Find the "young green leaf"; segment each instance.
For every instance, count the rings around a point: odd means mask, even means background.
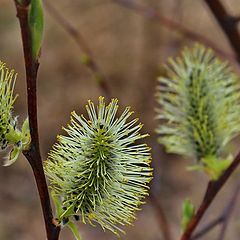
[[[182,231],[186,231],[185,230],[187,227],[189,223],[194,215],[195,211],[195,208],[191,201],[188,199],[187,199],[183,202],[182,209],[182,214],[181,227]]]

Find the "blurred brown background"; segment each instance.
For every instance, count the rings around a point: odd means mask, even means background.
[[[167,155],[162,147],[157,144],[154,129],[157,123],[154,119],[155,102],[154,97],[157,76],[161,73],[161,64],[170,56],[175,56],[183,46],[194,43],[182,35],[168,29],[160,22],[151,20],[147,17],[137,13],[109,0],[51,0],[50,3],[82,34],[93,54],[95,60],[107,78],[107,82],[114,97],[118,98],[122,106],[130,105],[145,126],[144,131],[151,134],[147,141],[153,150],[153,164],[155,172],[151,190],[161,201],[172,231],[173,239],[178,239],[180,232],[180,225],[181,203],[186,198],[190,198],[197,205],[200,201],[206,187],[207,177],[197,173],[187,172],[185,168],[192,161],[172,155]],[[45,32],[38,81],[38,103],[40,136],[42,155],[44,159],[55,140],[57,134],[62,132],[61,127],[67,124],[70,112],[75,109],[77,113],[85,113],[84,106],[89,98],[96,102],[99,95],[103,95],[88,68],[80,62],[82,52],[74,41],[50,14],[46,10],[45,15]],[[45,239],[45,233],[42,216],[33,176],[27,161],[22,157],[17,163],[7,168],[0,166],[0,240],[40,240]],[[227,52],[232,52],[224,35],[204,2],[200,0],[150,0],[146,1],[136,0],[135,2],[153,7],[161,14],[179,23],[211,40],[216,46]],[[15,113],[19,115],[21,121],[26,115],[26,88],[22,46],[14,2],[7,0],[0,0],[0,58],[19,73],[16,90],[19,95],[15,108]],[[121,237],[126,240],[163,240],[162,233],[159,225],[157,211],[148,199],[133,226],[125,228],[127,234]],[[201,223],[203,225],[222,211],[231,196],[239,177],[235,174],[221,192]],[[79,227],[83,240],[100,239],[104,240],[117,239],[109,232],[104,233],[99,227],[94,228],[80,223]],[[228,230],[226,239],[239,240],[240,230],[240,211],[237,205]],[[240,0],[222,0],[230,14],[240,15]],[[201,239],[217,239],[218,233],[218,227]],[[74,239],[69,230],[63,230],[60,239]],[[237,64],[233,67],[239,71]]]

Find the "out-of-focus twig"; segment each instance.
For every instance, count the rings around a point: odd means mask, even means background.
[[[191,239],[191,240],[195,240],[199,239],[209,232],[210,231],[216,226],[217,226],[223,222],[224,217],[222,214],[221,216],[215,219],[209,223],[196,233]]]
[[[236,62],[237,56],[227,53],[220,48],[216,46],[216,44],[204,36],[193,31],[184,26],[179,23],[172,20],[166,17],[161,15],[155,8],[148,6],[143,5],[131,0],[112,0],[112,1],[121,5],[129,9],[136,11],[137,13],[142,15],[152,20],[160,22],[162,26],[167,28],[178,33],[191,40],[200,42],[210,47],[215,50],[218,54],[232,62]]]
[[[92,53],[86,41],[80,32],[69,22],[65,16],[61,13],[48,1],[44,0],[44,4],[48,13],[52,16],[61,27],[73,38],[80,49],[82,51],[81,62],[88,67],[93,74],[94,78],[105,96],[106,96],[109,100],[112,96],[107,80],[105,76],[100,69],[99,66],[94,58]]]
[[[33,58],[32,53],[31,32],[28,24],[28,20],[30,5],[30,0],[26,0],[20,1],[15,0],[15,4],[17,12],[17,16],[19,20],[21,31],[24,54],[25,66],[26,74],[28,106],[28,113],[30,130],[31,138],[31,144],[29,150],[25,150],[23,153],[27,159],[31,166],[34,174],[41,203],[41,205],[45,222],[45,226],[47,234],[47,240],[58,240],[59,237],[60,227],[53,224],[53,217],[48,190],[43,168],[42,160],[40,152],[38,130],[37,105],[37,76],[39,64],[38,59]]]
[[[240,191],[240,184],[238,184],[230,201],[227,207],[226,208],[224,217],[223,222],[219,236],[218,240],[223,240],[225,236],[226,230],[229,223],[229,221],[232,215],[237,202]]]
[[[231,46],[235,52],[237,60],[240,64],[240,33],[238,29],[238,27],[239,17],[235,17],[230,15],[227,11],[224,6],[221,2],[220,0],[213,0],[215,1],[209,0],[205,0],[206,3],[210,9],[215,18],[225,34]]]
[[[232,196],[226,207],[224,209],[221,215],[209,223],[196,233],[191,239],[191,240],[195,240],[199,239],[206,234],[216,226],[222,224],[222,227],[219,236],[219,240],[223,240],[224,238],[226,229],[229,222],[229,220],[233,212],[234,208],[236,205],[240,191],[240,184],[238,184],[236,188],[235,188]]]
[[[215,198],[226,182],[239,165],[240,163],[240,152],[239,152],[232,163],[231,164],[225,171],[219,179],[215,181],[209,181],[204,197],[198,209],[185,230],[180,239],[181,240],[187,240],[191,239],[193,232],[198,225],[203,216]]]
[[[151,202],[151,203],[156,210],[157,218],[159,222],[160,228],[162,230],[163,238],[165,240],[171,240],[172,238],[170,230],[169,224],[164,211],[161,205],[160,200],[155,197],[154,194],[150,194],[149,199]]]

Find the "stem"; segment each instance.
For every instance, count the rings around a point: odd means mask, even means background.
[[[236,53],[237,61],[240,62],[240,43],[239,45],[240,39],[240,33],[238,30],[238,25],[239,17],[234,17],[229,14],[226,10],[223,4],[218,0],[205,0],[206,3],[210,9],[215,18],[225,34],[232,48],[235,52]]]
[[[31,136],[31,144],[30,149],[24,152],[24,154],[31,166],[33,171],[41,203],[41,205],[44,217],[46,231],[48,240],[58,240],[60,229],[60,227],[53,225],[53,218],[48,189],[44,173],[40,151],[39,144],[38,130],[37,113],[37,90],[36,83],[37,75],[39,64],[38,59],[32,59],[31,42],[31,38],[30,31],[28,25],[28,14],[30,1],[22,1],[21,4],[15,1],[16,8],[21,30],[24,54],[26,75],[27,87],[28,110],[30,130]]]
[[[230,200],[228,206],[227,206],[223,215],[224,215],[222,226],[219,236],[219,240],[223,240],[225,236],[226,230],[229,223],[229,221],[232,215],[237,202],[240,191],[240,184],[238,184],[233,194],[233,195]]]
[[[237,203],[239,192],[240,194],[240,182],[235,189],[230,200],[227,205],[224,209],[221,215],[209,223],[196,233],[191,239],[192,240],[196,240],[200,238],[206,234],[215,227],[221,224],[222,224],[221,230],[219,236],[219,240],[222,239],[224,239],[226,229],[229,222],[229,220],[232,215],[234,209]]]
[[[202,201],[196,213],[191,220],[187,228],[181,237],[180,240],[189,240],[191,237],[195,229],[205,213],[220,190],[221,190],[225,183],[232,174],[236,168],[237,168],[240,163],[240,152],[239,152],[232,163],[217,181],[210,181],[208,184],[206,192]]]

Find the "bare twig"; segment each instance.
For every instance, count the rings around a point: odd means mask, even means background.
[[[191,237],[193,232],[202,218],[206,211],[209,207],[216,196],[222,188],[223,187],[225,183],[232,174],[236,168],[237,168],[240,163],[240,152],[239,152],[232,163],[217,181],[210,181],[208,184],[206,192],[202,201],[196,213],[191,220],[187,228],[183,234],[180,239],[183,240],[189,240]]]
[[[53,218],[49,195],[45,177],[43,169],[42,161],[40,153],[38,132],[37,113],[37,99],[36,90],[37,92],[36,83],[37,75],[39,64],[38,60],[34,60],[32,57],[31,44],[31,37],[29,28],[28,23],[28,17],[29,7],[30,1],[21,1],[21,5],[18,1],[15,1],[16,8],[17,12],[17,16],[19,19],[21,31],[24,53],[27,86],[28,108],[29,121],[31,137],[31,144],[30,149],[24,152],[24,154],[31,166],[34,174],[39,194],[46,227],[47,237],[48,240],[57,240],[59,235],[60,228],[53,224]]]
[[[152,204],[157,211],[156,213],[158,218],[160,229],[162,230],[163,238],[165,240],[171,240],[172,238],[170,230],[168,221],[166,217],[160,202],[154,195],[155,194],[150,194],[149,198]]]
[[[224,239],[226,230],[229,223],[229,221],[233,213],[234,208],[236,205],[237,201],[240,191],[240,184],[238,184],[230,201],[227,207],[226,208],[225,212],[222,227],[219,236],[219,240],[223,240]]]
[[[196,240],[202,237],[206,234],[216,226],[217,226],[223,222],[224,218],[224,217],[222,214],[221,216],[215,219],[209,223],[200,230],[190,239],[192,240]]]
[[[112,96],[107,80],[105,76],[100,69],[99,66],[95,60],[91,51],[87,43],[84,38],[79,31],[58,11],[53,6],[49,1],[44,0],[45,7],[48,12],[57,22],[75,41],[78,46],[82,52],[83,53],[81,59],[83,64],[87,66],[93,74],[94,77],[97,83],[102,91],[109,100]]]
[[[218,0],[213,0],[215,1],[209,0],[205,0],[206,3],[210,9],[215,18],[225,34],[230,44],[234,51],[235,51],[238,62],[240,62],[240,43],[239,45],[240,39],[240,33],[238,30],[238,26],[237,24],[239,20],[239,17],[234,17],[229,14],[222,3]]]
[[[237,56],[227,53],[220,48],[216,46],[216,44],[204,36],[193,31],[184,26],[179,23],[172,20],[166,17],[161,15],[157,10],[152,7],[146,6],[135,2],[131,0],[112,0],[112,1],[122,5],[123,6],[129,9],[136,11],[137,13],[142,15],[152,20],[160,22],[162,26],[167,28],[180,34],[191,40],[196,41],[198,41],[210,47],[215,50],[218,54],[232,62],[236,63]]]
[[[222,228],[219,236],[219,240],[223,240],[225,235],[225,231],[230,218],[236,205],[240,191],[240,184],[238,184],[234,191],[232,196],[226,207],[224,209],[221,215],[209,223],[196,233],[191,239],[192,240],[196,240],[200,238],[206,234],[216,226],[217,226],[220,224],[222,224]]]

